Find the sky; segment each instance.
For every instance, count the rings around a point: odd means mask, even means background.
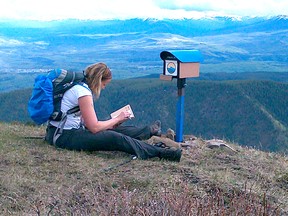
[[[170,18],[176,19],[187,18],[200,18],[206,16],[232,16],[236,17],[249,16],[265,16],[288,15],[288,0],[0,0],[0,19],[42,20],[46,21],[64,19],[78,19],[85,20],[89,19],[98,20],[123,19],[140,18],[153,18],[157,19]]]

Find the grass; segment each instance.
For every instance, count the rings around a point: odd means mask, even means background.
[[[284,215],[288,215],[288,158],[280,154],[259,151],[255,149],[242,147],[236,144],[229,143],[238,152],[236,153],[226,148],[211,149],[206,147],[205,141],[200,138],[191,142],[190,148],[183,148],[183,156],[180,163],[177,163],[155,159],[145,161],[137,159],[120,165],[130,159],[129,155],[119,152],[80,152],[57,149],[47,144],[42,139],[25,139],[24,136],[42,136],[45,132],[45,127],[36,127],[15,123],[8,124],[0,122],[0,215],[7,215],[165,215]]]

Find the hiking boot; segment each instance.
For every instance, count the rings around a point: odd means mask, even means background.
[[[167,148],[167,146],[162,142],[160,142],[152,145],[163,148]]]
[[[174,141],[175,141],[175,134],[174,130],[173,130],[170,128],[167,129],[166,137]]]
[[[156,120],[150,127],[150,135],[153,136],[161,136],[161,122],[160,120]]]
[[[160,150],[160,154],[159,158],[162,159],[168,160],[171,161],[180,162],[181,157],[182,153],[182,149],[162,149]]]

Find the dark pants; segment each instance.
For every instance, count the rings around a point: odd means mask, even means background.
[[[78,129],[64,130],[61,136],[57,139],[56,144],[57,147],[62,148],[73,150],[94,151],[120,151],[128,153],[136,156],[142,159],[146,159],[154,157],[159,157],[160,152],[161,148],[148,144],[142,140],[150,138],[150,127],[139,128],[132,126],[120,126],[112,130],[107,130],[103,131],[93,134],[89,130],[82,128]],[[45,140],[52,144],[53,144],[53,137],[56,127],[48,126]]]

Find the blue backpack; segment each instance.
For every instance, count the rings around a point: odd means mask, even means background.
[[[28,106],[28,111],[31,118],[35,123],[39,125],[44,123],[50,120],[57,121],[61,121],[64,115],[61,111],[61,101],[65,92],[72,87],[77,84],[83,83],[85,79],[83,73],[79,73],[67,71],[62,69],[55,69],[50,71],[45,75],[38,75],[35,80],[31,98],[29,99]],[[70,114],[79,111],[79,106],[68,110],[66,114]]]

